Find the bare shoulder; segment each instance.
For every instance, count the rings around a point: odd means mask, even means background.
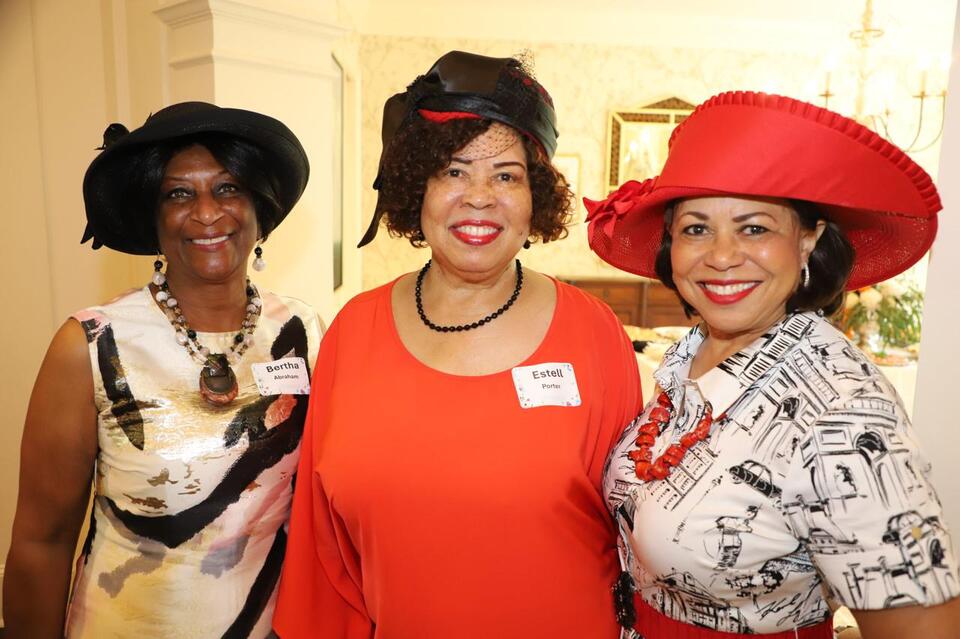
[[[70,319],[62,325],[53,338],[39,370],[27,410],[21,445],[19,495],[13,535],[15,542],[52,543],[57,542],[73,547],[85,510],[98,447],[96,406],[93,394],[93,380],[85,330],[76,320]]]
[[[49,363],[74,367],[85,370],[89,370],[88,341],[86,331],[76,319],[70,318],[63,323],[53,337],[44,359],[44,367]]]
[[[86,332],[76,319],[68,319],[58,330],[52,339],[38,373],[29,404],[25,432],[25,441],[40,432],[56,431],[61,426],[68,429],[67,439],[80,438],[84,440],[95,439],[95,430],[93,422],[95,414],[93,379]],[[79,423],[84,425],[79,429],[72,428]]]

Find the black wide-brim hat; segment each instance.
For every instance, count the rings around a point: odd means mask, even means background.
[[[88,167],[83,182],[83,193],[88,224],[80,243],[91,240],[94,250],[104,246],[126,253],[138,255],[153,255],[158,249],[152,222],[156,210],[136,210],[139,205],[131,202],[129,196],[138,158],[158,143],[202,134],[222,134],[235,136],[255,145],[263,151],[267,159],[264,171],[274,176],[281,210],[274,222],[274,227],[283,220],[302,195],[309,176],[309,163],[302,145],[290,129],[277,119],[247,110],[221,107],[206,102],[184,102],[169,106],[149,116],[142,126],[130,132],[121,124],[115,123],[108,126],[104,134],[103,150]]]

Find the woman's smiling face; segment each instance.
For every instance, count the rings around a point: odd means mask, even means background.
[[[809,257],[822,229],[822,223],[815,229],[803,229],[797,214],[785,200],[741,197],[705,197],[682,200],[675,206],[670,228],[673,280],[682,298],[696,309],[707,325],[711,335],[727,337],[749,334],[760,334],[779,320],[785,313],[787,301],[799,285],[801,269]]]
[[[421,213],[421,229],[431,248],[434,260],[447,268],[464,273],[497,273],[509,267],[529,235],[532,215],[532,197],[528,175],[528,165],[525,149],[517,134],[513,143],[493,156],[472,159],[471,147],[488,145],[487,138],[495,135],[493,131],[486,131],[454,155],[448,166],[427,181]]]
[[[258,237],[258,226],[253,202],[248,191],[217,161],[205,146],[193,145],[175,154],[167,164],[161,185],[160,202],[157,215],[157,232],[160,246],[168,261],[168,267],[191,279],[207,282],[223,281],[245,271],[246,261]]]

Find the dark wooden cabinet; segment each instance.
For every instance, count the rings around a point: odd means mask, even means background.
[[[662,285],[659,281],[649,280],[581,279],[565,281],[597,297],[608,304],[621,321],[625,324],[645,327],[668,326],[692,326],[697,320],[687,318],[675,292]]]

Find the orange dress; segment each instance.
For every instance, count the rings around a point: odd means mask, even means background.
[[[397,334],[391,307],[392,283],[359,295],[344,307],[323,339],[317,363],[296,486],[289,540],[273,627],[282,639],[415,639],[455,637],[459,639],[615,639],[618,635],[610,589],[617,576],[616,530],[602,500],[601,479],[607,455],[625,427],[642,408],[637,367],[631,344],[610,308],[575,288],[557,281],[557,306],[545,339],[522,366],[544,363],[572,363],[581,399],[580,406],[521,407],[511,370],[475,377],[452,375],[427,367],[408,352]]]

